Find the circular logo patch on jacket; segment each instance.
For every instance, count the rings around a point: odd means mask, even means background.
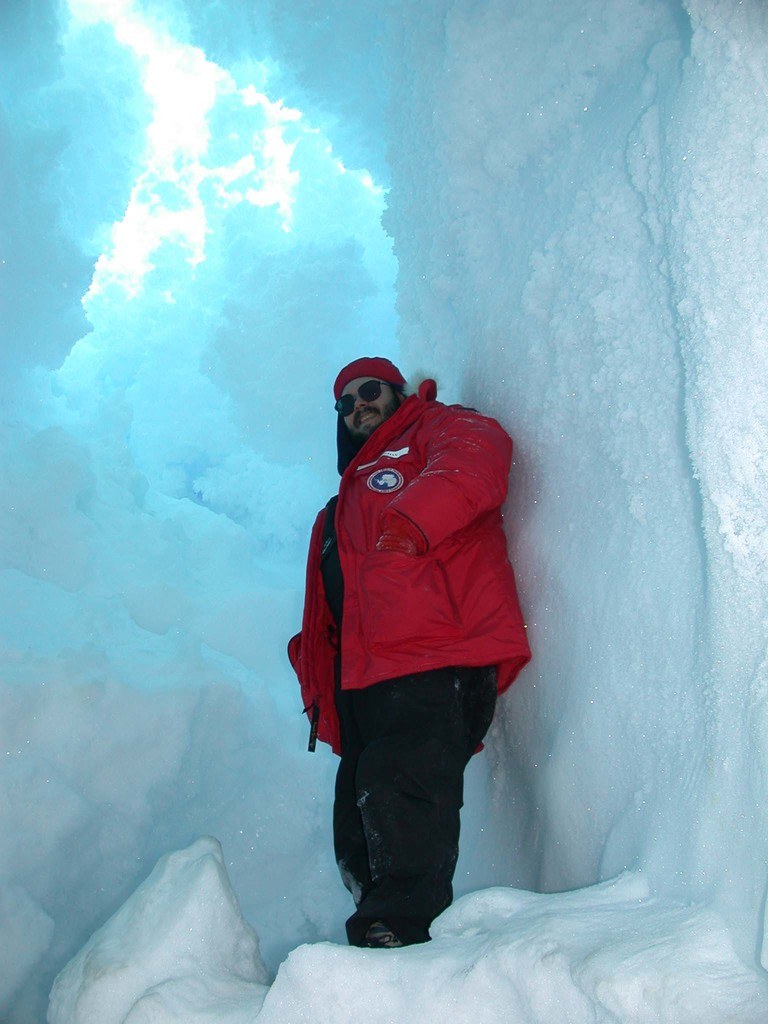
[[[374,491],[381,493],[386,493],[395,491],[402,487],[404,483],[404,477],[398,470],[392,469],[382,469],[372,474],[368,477],[367,482],[368,487]]]

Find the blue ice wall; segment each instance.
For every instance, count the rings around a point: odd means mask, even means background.
[[[273,967],[299,940],[341,935],[344,911],[327,828],[331,756],[307,757],[300,699],[284,651],[299,622],[303,560],[310,521],[337,485],[331,384],[338,367],[364,349],[395,355],[394,258],[381,224],[384,190],[361,157],[366,147],[349,129],[332,134],[341,116],[279,65],[267,36],[251,35],[237,51],[196,46],[194,23],[178,5],[73,2],[3,7],[1,161],[4,191],[0,233],[3,395],[0,528],[0,688],[3,692],[0,927],[6,951],[0,979],[0,1016],[11,1023],[44,1019],[47,992],[57,970],[146,873],[161,853],[205,832],[221,837],[248,915],[267,935],[262,948]]]
[[[404,357],[434,363],[470,404],[491,408],[518,440],[508,520],[536,657],[504,708],[494,747],[496,804],[510,808],[506,835],[513,880],[553,889],[576,887],[633,866],[646,870],[658,890],[716,899],[729,910],[747,959],[760,947],[766,864],[766,466],[766,168],[768,16],[764,4],[626,2],[535,5],[448,3],[403,11],[401,66],[393,107],[410,103],[410,121],[395,128],[388,223],[400,265],[398,301]]]
[[[7,957],[0,983],[0,1011],[11,1024],[42,1019],[51,977],[165,852],[209,831],[221,838],[233,883],[271,967],[298,941],[340,937],[345,908],[327,838],[333,760],[309,757],[283,641],[298,621],[307,522],[335,485],[327,388],[339,364],[366,349],[400,355],[404,369],[435,372],[446,396],[497,415],[517,441],[507,523],[536,658],[504,702],[485,756],[471,769],[458,890],[502,882],[549,889],[580,886],[634,866],[657,888],[724,906],[744,957],[760,948],[766,853],[766,482],[765,226],[767,14],[762,4],[653,0],[546,2],[529,10],[497,0],[378,5],[155,2],[98,5],[13,2],[1,8],[0,293],[3,416],[0,464],[0,658],[2,771],[0,929]]]

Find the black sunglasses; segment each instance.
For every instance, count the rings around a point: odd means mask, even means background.
[[[343,417],[349,416],[352,412],[358,397],[366,402],[370,402],[374,401],[380,397],[382,385],[386,385],[394,390],[402,390],[388,382],[376,380],[368,380],[359,386],[356,396],[350,393],[343,396],[336,401],[334,408]]]

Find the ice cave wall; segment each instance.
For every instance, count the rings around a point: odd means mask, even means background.
[[[518,441],[508,520],[535,652],[534,664],[506,702],[493,750],[500,805],[507,807],[522,883],[551,889],[578,886],[638,865],[660,890],[717,898],[739,924],[745,954],[753,953],[766,886],[766,688],[768,435],[764,409],[768,378],[766,268],[768,13],[760,2],[624,0],[526,5],[464,2],[401,7],[398,19],[396,85],[391,118],[392,189],[386,218],[399,261],[398,305],[404,358],[434,367],[470,403],[493,411]]]
[[[486,794],[497,853],[494,881],[551,889],[583,885],[631,866],[645,869],[657,889],[719,900],[736,924],[745,955],[753,955],[765,889],[766,837],[766,392],[765,315],[768,16],[759,1],[585,0],[535,5],[448,0],[411,4],[329,4],[213,5],[191,1],[144,6],[187,13],[190,40],[229,67],[264,32],[287,68],[285,85],[334,113],[349,153],[392,179],[386,223],[396,245],[402,363],[437,373],[447,395],[498,415],[516,439],[517,451],[507,518],[536,657],[506,701],[488,749],[494,776]],[[14,1022],[32,1019],[57,969],[164,851],[214,824],[227,832],[234,882],[254,923],[271,908],[247,903],[257,881],[279,891],[268,849],[256,862],[237,807],[210,817],[223,791],[249,802],[248,828],[279,832],[302,865],[304,887],[282,911],[278,944],[330,933],[343,915],[328,887],[329,866],[315,851],[326,820],[315,802],[301,822],[253,755],[252,736],[269,737],[259,757],[290,772],[298,800],[318,774],[284,752],[302,745],[298,723],[261,691],[250,711],[238,691],[282,671],[274,649],[234,635],[269,613],[289,619],[293,601],[266,575],[254,593],[243,531],[178,499],[142,509],[143,482],[126,450],[124,409],[116,402],[102,413],[100,430],[34,434],[36,388],[21,368],[56,367],[84,331],[81,303],[106,225],[123,211],[147,114],[106,28],[102,46],[114,56],[110,103],[96,102],[81,73],[61,94],[60,4],[11,0],[0,7],[2,118],[3,247],[14,259],[2,267],[2,388],[8,398],[2,475],[25,497],[26,533],[3,506],[3,609],[9,612],[3,673],[19,682],[3,719],[13,743],[43,737],[37,765],[6,765],[4,818],[22,828],[2,846],[6,948],[16,950],[0,999],[14,996]],[[368,290],[355,250],[342,247],[332,266],[326,349],[313,352],[314,376],[355,343]],[[170,738],[163,758],[145,757],[130,800],[110,806],[125,765],[160,735]],[[174,691],[147,701],[130,688],[160,665]],[[352,329],[333,352],[347,281]],[[99,561],[129,536],[142,558]],[[234,729],[237,742],[221,759],[214,739],[220,726]],[[192,623],[191,636],[174,645],[167,617]],[[307,264],[319,273],[329,262],[322,246]],[[50,812],[43,844],[34,810]],[[218,695],[211,699],[183,689],[190,681]],[[52,764],[62,771],[55,788],[43,785]],[[106,726],[92,761],[94,721]]]
[[[584,0],[576,5],[548,0],[532,9],[499,1],[439,0],[424,4],[349,5],[275,4],[213,24],[207,5],[186,2],[192,39],[230,61],[265,36],[307,95],[319,97],[368,162],[383,170],[382,135],[392,183],[385,223],[396,244],[402,360],[438,374],[447,393],[497,414],[516,437],[518,452],[507,519],[537,654],[527,680],[510,696],[494,744],[494,803],[507,827],[496,841],[507,843],[517,882],[548,888],[575,886],[640,865],[660,888],[720,899],[742,926],[751,949],[765,888],[765,594],[766,384],[764,267],[768,14],[757,0],[734,4],[712,0]]]
[[[389,355],[395,351],[391,245],[379,226],[382,195],[360,161],[331,146],[320,108],[268,64],[269,47],[254,24],[234,57],[225,45],[236,7],[196,42],[182,4],[13,0],[0,8],[0,354],[3,405],[0,426],[0,790],[0,934],[5,952],[0,979],[0,1017],[12,1024],[44,1019],[48,991],[58,970],[165,853],[206,832],[220,836],[244,912],[265,937],[261,947],[273,967],[300,941],[342,936],[345,913],[328,834],[331,754],[308,757],[298,691],[285,654],[285,643],[300,621],[300,591],[308,525],[337,480],[331,445],[336,415],[320,388],[356,351],[359,336]],[[162,217],[206,208],[205,259],[195,262],[184,227],[148,253],[153,267],[134,289],[97,271],[94,262],[116,252],[115,234],[137,193]],[[242,197],[268,180],[275,118],[286,129],[291,168],[281,184],[300,180],[287,232],[277,196]],[[177,105],[165,95],[164,132],[157,131],[158,87],[170,75]],[[177,157],[185,193],[158,155]],[[190,127],[196,151],[190,156],[184,134]],[[292,426],[297,409],[311,430]]]

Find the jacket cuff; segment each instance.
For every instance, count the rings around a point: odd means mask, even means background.
[[[418,555],[424,555],[429,550],[429,543],[423,531],[408,516],[393,510],[386,510],[381,517],[381,527],[383,533],[390,533],[401,537],[405,537],[412,542]]]

